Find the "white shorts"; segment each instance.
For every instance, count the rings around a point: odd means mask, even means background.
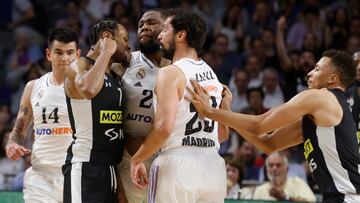
[[[64,178],[61,173],[56,174],[56,175],[45,172],[36,171],[31,167],[26,170],[24,177],[24,188],[23,190],[25,203],[56,203],[63,202],[63,184]]]
[[[143,190],[141,190],[135,187],[132,182],[130,174],[130,165],[131,157],[129,153],[125,150],[124,149],[123,157],[121,163],[118,165],[117,170],[122,182],[125,191],[126,197],[129,203],[143,203],[143,202],[147,203],[148,199],[147,196],[148,192],[147,188]],[[149,175],[150,168],[152,163],[156,156],[152,156],[152,157],[145,161],[144,163],[146,167],[146,168]]]
[[[223,203],[226,195],[226,169],[224,160],[220,156],[215,148],[185,148],[181,148],[173,149],[160,153],[153,163],[150,172],[149,199],[148,203]]]

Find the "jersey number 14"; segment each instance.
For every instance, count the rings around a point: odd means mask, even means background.
[[[42,123],[48,123],[47,120],[48,119],[50,119],[54,121],[51,123],[59,123],[58,109],[57,107],[52,110],[48,116],[46,114],[46,107],[43,107],[42,110],[42,119],[43,119]]]

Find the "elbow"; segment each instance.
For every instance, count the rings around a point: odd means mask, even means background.
[[[154,130],[156,131],[158,135],[165,139],[169,138],[173,130],[173,124],[172,126],[170,122],[166,122],[166,121],[164,122],[159,124],[155,124],[154,126]]]
[[[84,95],[86,99],[91,99],[95,97],[98,93],[99,91],[97,88],[92,85],[88,83],[82,82],[84,83],[77,83],[77,86],[79,90],[82,94],[83,95]]]

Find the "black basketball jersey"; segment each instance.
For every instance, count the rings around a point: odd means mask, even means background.
[[[338,89],[329,89],[336,97],[343,110],[343,117],[341,121],[337,126],[325,127],[316,126],[313,121],[309,116],[304,116],[302,125],[304,140],[304,154],[310,169],[319,185],[324,200],[331,199],[336,200],[336,202],[343,202],[346,196],[360,193],[360,180],[359,167],[360,161],[359,148],[356,136],[356,130],[349,107],[347,103],[345,93]]]
[[[347,100],[350,106],[350,109],[352,113],[353,118],[355,122],[357,130],[357,135],[359,142],[360,140],[360,97],[358,92],[358,88],[360,88],[354,85],[350,87],[349,87],[346,93],[347,95]]]
[[[122,127],[123,118],[122,111],[122,89],[120,84],[116,78],[110,74],[106,74],[104,77],[104,83],[100,91],[97,96],[90,100],[84,99],[79,100],[66,97],[71,126],[73,131],[73,141],[68,150],[66,163],[87,162],[101,163],[114,164],[120,162],[123,151],[123,144],[124,139]]]

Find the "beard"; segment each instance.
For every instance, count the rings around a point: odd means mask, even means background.
[[[149,42],[145,43],[143,43],[139,42],[139,48],[142,53],[147,54],[151,54],[155,53],[160,50],[160,43],[157,41],[153,39],[152,38]]]
[[[160,51],[162,56],[167,59],[172,60],[175,52],[175,43],[173,39],[172,42],[170,44],[168,49],[165,49],[163,45],[160,46]]]

